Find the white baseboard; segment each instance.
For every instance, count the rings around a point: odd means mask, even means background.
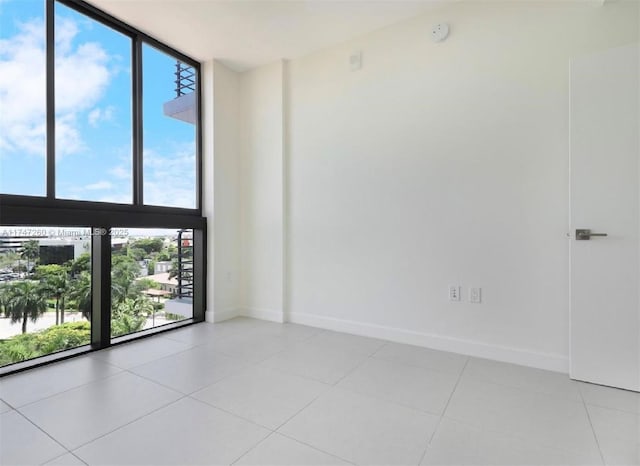
[[[283,312],[280,310],[257,308],[244,308],[240,310],[240,315],[253,318],[281,323],[285,322]]]
[[[395,342],[413,345],[489,359],[558,372],[567,373],[569,368],[568,358],[562,355],[531,351],[510,347],[489,344],[477,341],[418,332],[402,329],[309,314],[293,312],[289,314],[287,321],[299,324],[363,336],[378,338]],[[262,318],[256,314],[255,318]]]
[[[210,323],[214,323],[223,321],[228,320],[241,315],[240,309],[228,309],[221,311],[205,311],[205,321]]]

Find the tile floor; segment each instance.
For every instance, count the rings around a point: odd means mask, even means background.
[[[100,465],[331,465],[335,464],[424,465],[489,464],[493,465],[640,464],[640,394],[572,381],[560,374],[301,326],[240,318],[214,325],[202,324],[0,379],[0,465]]]

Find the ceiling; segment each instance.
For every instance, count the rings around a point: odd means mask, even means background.
[[[241,71],[282,59],[292,59],[417,15],[453,0],[207,0],[89,0],[92,4],[155,38],[200,61],[219,59],[235,70]]]

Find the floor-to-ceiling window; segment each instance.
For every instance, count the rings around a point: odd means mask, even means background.
[[[204,319],[204,243],[206,222],[201,213],[199,63],[79,0],[1,0],[0,5],[0,374],[64,355],[66,350],[96,349],[159,329]]]

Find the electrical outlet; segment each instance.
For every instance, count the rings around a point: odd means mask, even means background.
[[[449,301],[456,302],[461,300],[460,291],[460,287],[456,285],[450,285],[449,288]]]
[[[355,51],[350,55],[349,59],[349,63],[351,71],[356,71],[361,69],[362,67],[362,51],[358,50],[359,51]]]
[[[470,288],[469,291],[469,302],[472,303],[481,303],[481,288]]]

